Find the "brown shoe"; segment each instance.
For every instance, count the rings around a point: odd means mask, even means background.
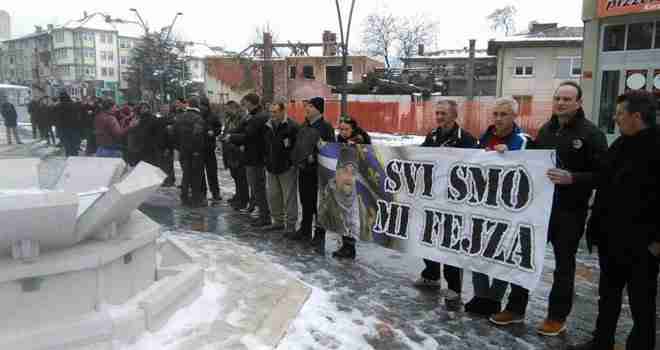
[[[519,324],[524,322],[524,316],[513,312],[508,311],[504,311],[493,315],[489,318],[489,321],[494,324],[500,326],[506,326],[514,324]]]
[[[538,334],[551,337],[560,335],[562,332],[566,331],[566,326],[565,322],[557,321],[546,319],[543,323],[537,330]]]

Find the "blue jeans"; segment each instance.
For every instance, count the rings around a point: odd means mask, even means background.
[[[98,146],[96,153],[96,157],[111,158],[120,158],[122,157],[122,153],[120,149],[119,148],[103,146]]]

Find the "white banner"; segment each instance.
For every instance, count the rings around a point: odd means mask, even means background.
[[[329,143],[321,151],[321,194],[319,219],[328,230],[366,240],[370,240],[405,253],[478,272],[534,290],[540,279],[542,273],[554,187],[545,174],[553,166],[554,151],[519,151],[502,154],[473,149],[372,146],[351,146]]]

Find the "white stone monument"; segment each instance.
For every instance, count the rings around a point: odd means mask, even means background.
[[[125,173],[125,164],[117,159],[83,158],[73,157],[66,160],[39,161],[34,159],[0,160],[3,175],[0,179],[0,349],[113,349],[117,343],[132,343],[143,331],[157,331],[175,311],[201,294],[204,273],[183,244],[173,239],[160,237],[160,227],[137,210],[138,206],[157,190],[165,176],[159,169],[144,163]]]

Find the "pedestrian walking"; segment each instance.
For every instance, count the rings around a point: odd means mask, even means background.
[[[265,139],[265,165],[267,173],[267,187],[269,195],[269,202],[273,221],[272,225],[265,227],[265,231],[286,231],[291,234],[295,234],[298,217],[298,178],[297,169],[291,161],[291,152],[295,146],[299,125],[292,119],[287,116],[287,101],[279,100],[271,104],[271,118],[266,122],[264,135]]]
[[[548,171],[548,178],[556,185],[548,232],[548,238],[554,249],[555,267],[547,317],[537,330],[539,334],[546,336],[557,336],[566,330],[566,321],[573,307],[577,249],[583,234],[591,196],[594,188],[594,178],[600,162],[607,149],[607,142],[605,136],[592,122],[587,119],[582,108],[582,89],[576,82],[564,82],[556,90],[553,101],[553,117],[540,129],[535,148],[555,150],[557,167]],[[508,302],[504,311],[490,317],[490,321],[497,325],[504,326],[523,322],[529,298],[529,291],[512,283]]]
[[[19,136],[17,129],[17,122],[18,116],[15,108],[13,104],[9,102],[5,96],[0,96],[0,113],[4,119],[4,123],[6,130],[7,144],[13,144],[12,136],[13,136],[17,144],[23,144]]]
[[[466,148],[477,148],[477,140],[468,132],[459,126],[457,122],[458,116],[458,105],[456,101],[452,100],[443,100],[438,103],[435,112],[437,127],[428,134],[421,147],[443,147]],[[462,271],[460,268],[445,264],[442,270],[450,292],[445,301],[447,308],[454,311],[460,309],[462,290]],[[432,260],[424,259],[425,268],[421,273],[420,278],[413,283],[417,288],[433,289],[439,289],[441,286],[440,280],[441,274],[441,264]]]
[[[590,350],[613,349],[617,324],[620,315],[624,288],[627,289],[633,326],[626,343],[626,350],[656,350],[656,324],[657,316],[656,301],[658,285],[658,265],[660,261],[660,220],[656,210],[660,205],[660,156],[657,151],[660,147],[660,133],[656,124],[657,105],[655,96],[644,90],[631,90],[617,99],[616,122],[622,135],[611,146],[604,157],[603,164],[597,178],[597,192],[587,230],[587,238],[589,249],[594,245],[598,246],[600,272],[598,314],[593,340],[580,345],[568,347],[573,350]]]

